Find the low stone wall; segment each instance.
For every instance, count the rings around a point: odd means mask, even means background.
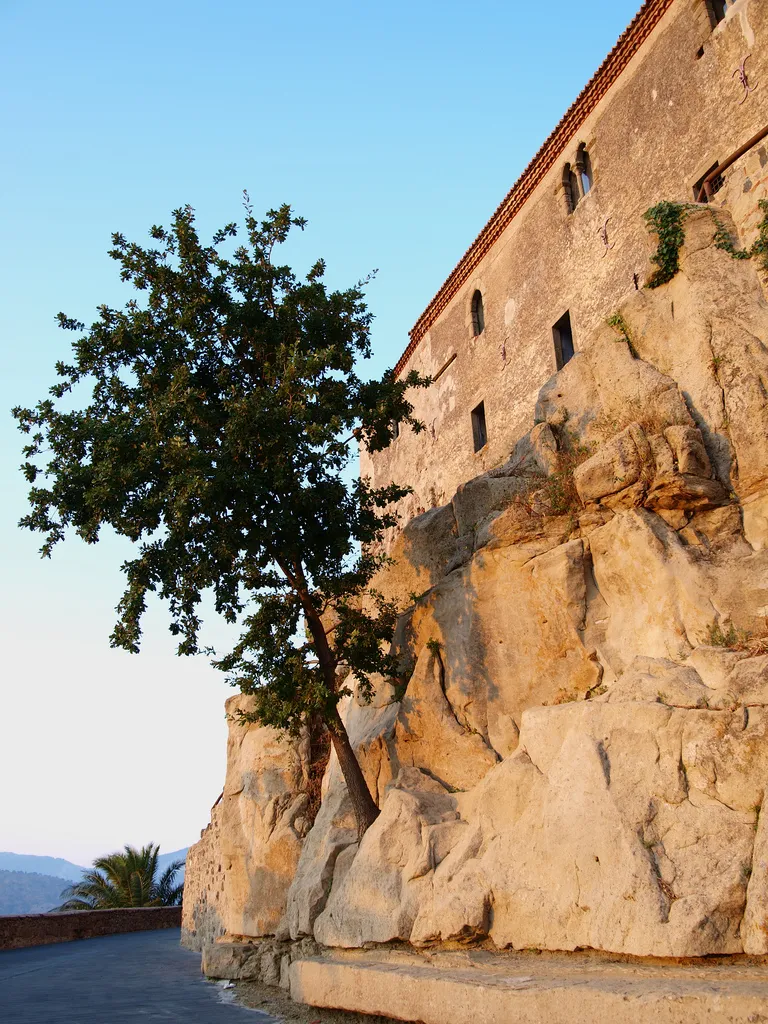
[[[181,924],[181,906],[62,912],[0,917],[0,950],[4,950],[123,933],[170,928],[179,928]]]

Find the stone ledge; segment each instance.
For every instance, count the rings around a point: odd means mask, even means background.
[[[6,950],[122,933],[180,927],[182,906],[81,911],[72,911],[0,917],[0,950]]]
[[[539,1024],[663,1024],[754,1024],[768,1021],[768,965],[763,961],[741,957],[731,963],[712,962],[690,965],[627,962],[617,963],[576,954],[538,957],[534,954],[439,955],[427,958],[360,953],[355,957],[330,956],[297,960],[290,967],[291,996],[296,1002],[369,1014],[378,1014],[422,1024]]]

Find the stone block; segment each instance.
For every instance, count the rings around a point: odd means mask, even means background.
[[[756,1024],[766,1019],[765,1010],[768,999],[768,971],[763,964],[744,965],[737,973],[720,964],[703,967],[609,963],[587,956],[545,958],[534,953],[482,958],[445,954],[420,959],[388,958],[381,952],[348,959],[327,957],[295,961],[291,967],[291,995],[294,1000],[316,1006],[432,1024],[543,1024],[681,1024]]]
[[[643,460],[638,448],[633,431],[628,427],[599,447],[598,451],[574,470],[574,479],[579,497],[585,502],[593,502],[623,490],[639,480],[643,466]]]
[[[679,473],[707,478],[711,477],[712,471],[710,462],[701,433],[697,428],[677,425],[673,425],[665,429],[664,435],[674,455]]]

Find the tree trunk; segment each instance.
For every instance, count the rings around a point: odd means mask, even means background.
[[[333,743],[352,803],[357,825],[358,841],[361,840],[366,831],[379,815],[380,811],[372,796],[349,739],[348,733],[336,708],[333,720],[328,723]]]
[[[338,711],[338,707],[335,703],[326,721],[353,807],[360,841],[380,812],[371,794],[346,730]],[[336,664],[333,653],[329,645],[324,625],[305,588],[299,588],[299,593],[313,640],[320,667],[330,692],[336,694]]]

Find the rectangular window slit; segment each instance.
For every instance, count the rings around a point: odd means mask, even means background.
[[[479,452],[487,443],[487,430],[484,403],[480,402],[478,406],[471,412],[471,416],[474,451]]]
[[[555,353],[557,370],[559,371],[573,356],[575,352],[570,316],[569,312],[566,312],[557,322],[553,327],[553,338]]]

